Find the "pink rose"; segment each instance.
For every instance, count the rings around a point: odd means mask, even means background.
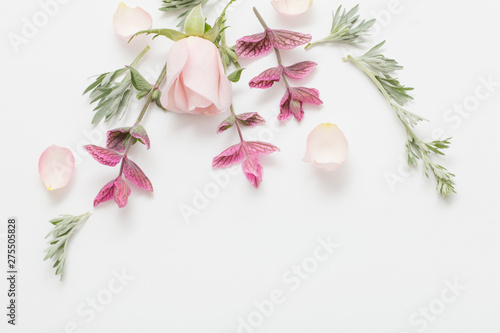
[[[212,116],[228,110],[232,103],[232,92],[230,83],[225,74],[217,47],[211,41],[198,37],[192,36],[178,41],[172,46],[168,56],[167,65],[166,86],[161,97],[161,103],[167,110],[180,113],[200,114]]]

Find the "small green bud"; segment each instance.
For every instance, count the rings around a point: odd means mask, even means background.
[[[188,36],[197,36],[202,37],[205,32],[205,18],[202,9],[201,4],[192,9],[188,15],[186,19],[184,28],[185,32]]]

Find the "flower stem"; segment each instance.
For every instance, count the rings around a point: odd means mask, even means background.
[[[239,137],[241,142],[245,142],[244,141],[241,130],[240,126],[237,119],[236,120],[236,115],[234,110],[233,105],[231,105],[230,110],[231,110],[231,114],[235,117],[235,126],[237,129]]]
[[[407,123],[401,119],[398,110],[395,106],[393,100],[389,95],[382,85],[372,72],[366,68],[363,64],[350,55],[348,55],[347,58],[343,58],[344,61],[350,61],[363,71],[376,85],[379,90],[390,104],[393,109],[395,110],[398,117],[401,122],[404,126],[407,132],[418,144],[420,146],[424,147],[425,145],[416,135]]]
[[[257,7],[253,7],[253,10],[257,18],[261,24],[266,30],[269,29],[269,28],[264,20],[261,15],[256,8]]]
[[[150,105],[153,101],[153,93],[158,90],[162,82],[166,75],[167,67],[167,62],[163,67],[162,71],[159,76],[149,95],[147,100],[140,113],[134,125],[135,126],[141,123]],[[124,155],[124,159],[128,154],[132,146],[132,144],[134,140],[130,139],[125,150]],[[122,160],[120,168],[119,175],[120,177],[123,173],[124,163],[122,158]]]
[[[236,128],[241,142],[242,142],[246,141],[244,140],[240,126],[236,118],[236,113],[235,113],[233,104],[231,104],[230,109],[230,111],[232,115],[235,119],[235,126]],[[220,47],[223,48],[227,48],[225,29],[221,31],[221,36]],[[231,4],[237,0],[231,0],[223,11],[223,12],[221,16],[225,15],[225,11],[229,6]],[[233,61],[237,69],[240,69],[241,67],[238,61]],[[224,72],[226,72],[227,67],[223,60],[223,64]]]
[[[135,67],[137,64],[141,59],[150,49],[149,45],[147,45],[143,51],[137,56],[131,64],[130,67]]]

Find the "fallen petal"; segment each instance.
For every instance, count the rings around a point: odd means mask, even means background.
[[[317,126],[309,135],[307,139],[307,147],[305,156],[303,161],[313,163],[316,167],[324,169],[328,171],[334,171],[343,164],[347,157],[348,149],[348,144],[345,136],[336,124],[324,123]]]
[[[133,34],[142,30],[146,30],[152,28],[152,17],[145,11],[141,7],[132,8],[121,2],[118,7],[114,15],[113,19],[113,23],[115,31],[122,39],[128,41]]]
[[[273,0],[271,3],[275,9],[279,12],[283,14],[292,16],[301,14],[305,12],[309,9],[312,4],[313,0]]]
[[[39,173],[48,191],[62,188],[68,184],[73,174],[75,163],[73,154],[69,149],[53,145],[52,145],[43,152],[39,160]]]

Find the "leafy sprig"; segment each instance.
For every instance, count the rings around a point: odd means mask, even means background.
[[[373,26],[376,20],[374,19],[367,21],[363,20],[359,23],[359,16],[357,13],[359,9],[359,5],[357,5],[348,12],[344,9],[342,11],[342,4],[333,15],[333,21],[330,33],[328,36],[320,40],[307,44],[305,48],[307,49],[311,46],[322,43],[331,42],[343,42],[353,44],[357,44],[360,42],[360,38]]]
[[[161,11],[168,12],[178,11],[182,10],[181,14],[177,17],[182,20],[179,22],[177,26],[180,27],[184,25],[186,17],[193,8],[209,0],[163,0],[163,4],[160,8]]]
[[[54,229],[47,234],[46,238],[52,236],[48,246],[44,260],[55,258],[55,262],[53,266],[56,270],[56,275],[60,275],[61,280],[63,278],[68,244],[75,231],[76,231],[87,221],[91,214],[87,212],[87,213],[77,216],[67,215],[63,214],[58,217],[51,220],[49,222],[54,225]]]
[[[437,183],[437,190],[443,197],[447,197],[456,192],[454,180],[455,175],[442,166],[430,160],[432,155],[444,155],[443,150],[449,148],[451,138],[426,143],[419,139],[413,130],[414,126],[425,119],[405,109],[404,106],[413,99],[408,92],[414,88],[404,86],[394,76],[395,72],[403,68],[398,64],[396,60],[387,58],[379,52],[385,41],[371,49],[362,56],[354,57],[350,55],[343,60],[351,62],[361,69],[377,86],[380,91],[388,101],[406,130],[407,136],[406,146],[408,157],[407,156],[409,166],[414,167],[418,165],[418,161],[421,160],[424,175],[427,177],[433,173]]]
[[[86,88],[83,95],[90,93],[91,104],[98,102],[93,111],[96,112],[92,120],[92,124],[96,124],[102,120],[107,121],[113,117],[123,114],[130,102],[132,95],[132,88],[134,87],[140,92],[138,98],[143,98],[146,94],[147,81],[134,68],[142,57],[151,49],[147,46],[132,63],[131,65],[117,70],[99,75],[95,81]]]

